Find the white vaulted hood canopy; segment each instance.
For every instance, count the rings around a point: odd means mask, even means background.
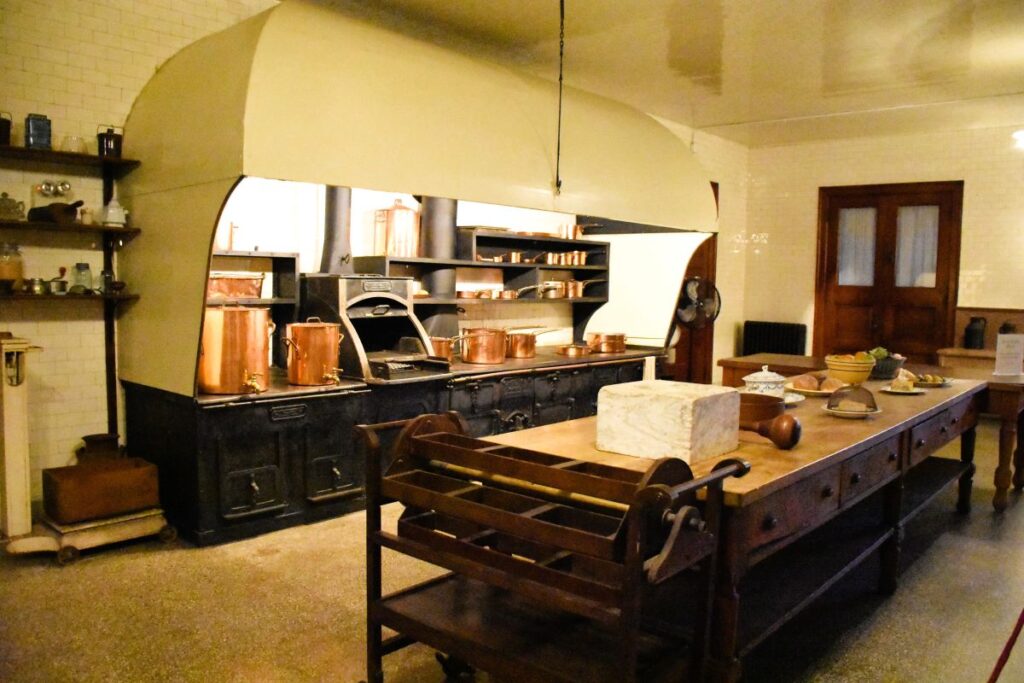
[[[616,102],[567,87],[564,94],[561,151],[562,193],[555,193],[558,85],[384,28],[308,0],[291,0],[233,27],[189,45],[160,68],[138,97],[125,126],[126,153],[143,162],[123,183],[122,193],[144,233],[123,254],[122,272],[142,296],[122,319],[121,376],[127,380],[192,395],[210,245],[220,207],[239,177],[249,176],[385,190],[587,215],[685,230],[715,231],[716,212],[708,177],[681,139],[646,114]],[[155,339],[175,342],[157,362],[136,344]]]

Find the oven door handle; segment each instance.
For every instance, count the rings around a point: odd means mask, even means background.
[[[371,312],[371,316],[381,316],[388,315],[391,309],[392,308],[388,305],[385,304],[375,305]]]

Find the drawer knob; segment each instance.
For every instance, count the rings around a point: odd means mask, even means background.
[[[331,471],[336,480],[341,480],[342,476],[342,475],[340,471],[337,466],[332,466]]]
[[[940,431],[942,434],[946,434],[948,432],[948,428],[946,426],[942,426],[940,429]]]
[[[830,485],[826,485],[822,490],[821,494],[823,499],[831,498],[834,494],[834,488]]]
[[[769,531],[774,529],[778,526],[779,520],[775,515],[769,514],[764,519],[762,523],[762,530]]]
[[[924,446],[926,442],[924,438],[920,438],[915,442],[915,447],[920,448]]]
[[[251,474],[250,477],[249,487],[250,487],[252,494],[254,498],[260,493],[260,487],[256,481],[256,478],[254,474]]]
[[[888,461],[891,462],[895,462],[897,459],[897,454],[894,452],[890,452],[888,455]]]
[[[861,482],[862,478],[861,474],[856,472],[851,475],[850,480],[852,484],[857,484]]]
[[[952,424],[954,425],[958,423],[959,419],[959,417],[953,417],[951,421]]]

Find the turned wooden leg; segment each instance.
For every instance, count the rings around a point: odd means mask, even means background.
[[[1019,416],[1017,428],[1017,438],[1015,456],[1014,455],[1015,468],[1013,478],[1013,484],[1016,490],[1024,489],[1024,412]]]
[[[1017,440],[1017,417],[1004,416],[1001,422],[999,441],[999,449],[998,464],[995,472],[994,481],[996,491],[993,500],[993,505],[996,511],[1001,512],[1006,509],[1008,502],[1008,491],[1012,483],[1011,466],[1011,461]]]
[[[973,476],[975,472],[974,457],[976,438],[976,428],[972,428],[961,434],[961,461],[968,465],[967,471],[959,478],[958,491],[957,511],[962,514],[968,514],[971,509],[971,495],[973,483]]]
[[[885,488],[883,492],[883,516],[884,524],[892,529],[893,533],[880,548],[880,572],[878,584],[878,591],[883,594],[890,595],[897,589],[898,584],[901,547],[904,534],[904,527],[901,521],[904,489],[904,482],[902,476]]]

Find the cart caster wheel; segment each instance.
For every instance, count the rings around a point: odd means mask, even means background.
[[[451,655],[447,655],[437,652],[435,656],[448,680],[454,681],[465,680],[472,680],[475,673],[475,669],[463,660]]]
[[[79,549],[73,546],[64,546],[59,549],[57,553],[56,560],[59,565],[63,566],[76,562],[80,555]]]
[[[165,525],[158,533],[159,540],[166,544],[172,544],[178,537],[178,533],[175,527],[170,525]]]

